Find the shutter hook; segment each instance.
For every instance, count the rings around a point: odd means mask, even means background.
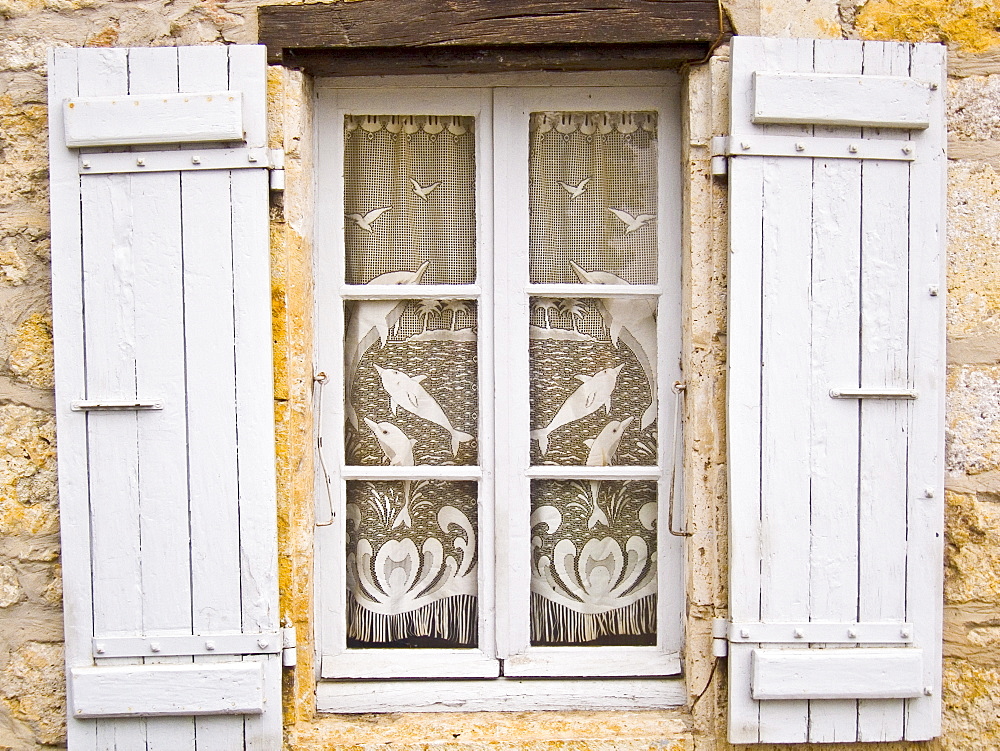
[[[671,535],[685,537],[692,536],[693,533],[686,531],[679,531],[674,529],[674,518],[678,456],[678,444],[682,426],[681,417],[681,409],[683,401],[683,396],[686,392],[687,384],[679,380],[673,383],[672,388],[675,395],[674,404],[674,420],[671,444],[671,472],[668,491],[668,530]]]
[[[315,396],[317,421],[316,440],[316,449],[326,494],[329,512],[329,520],[325,522],[315,522],[315,526],[323,527],[332,525],[335,519],[335,507],[331,487],[331,477],[326,464],[322,433],[320,429],[323,411],[322,407],[324,387],[329,380],[329,376],[323,371],[316,371],[313,377],[313,388]]]

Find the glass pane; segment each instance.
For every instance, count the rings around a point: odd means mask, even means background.
[[[569,299],[531,298],[530,339],[531,458],[533,464],[604,466],[657,464],[656,331],[656,298],[628,298]]]
[[[655,112],[536,112],[530,114],[529,191],[530,233],[530,281],[534,283],[614,283],[649,284],[657,282],[657,118]]]
[[[474,300],[406,300],[360,301],[346,303],[346,367],[347,421],[345,427],[346,456],[348,464],[373,466],[454,465],[476,465],[479,457],[476,436],[478,413],[477,307]]]
[[[534,645],[653,646],[656,642],[657,569],[656,558],[657,486],[653,481],[630,481],[538,480],[531,483],[532,516],[531,640]]]
[[[349,115],[345,117],[345,208],[346,280],[350,284],[474,283],[476,275],[475,163],[474,118],[457,116],[372,115]]]
[[[469,482],[413,481],[347,481],[346,527],[347,531],[347,622],[348,646],[357,648],[434,647],[476,647],[478,640],[477,587],[477,483]]]

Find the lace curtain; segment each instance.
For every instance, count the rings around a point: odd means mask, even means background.
[[[475,482],[403,481],[352,481],[347,483],[347,622],[350,647],[469,647],[478,642],[478,486]],[[348,116],[345,120],[345,177],[347,282],[357,284],[473,283],[476,273],[475,164],[473,117],[393,116]],[[465,300],[372,300],[347,303],[345,345],[347,416],[345,443],[348,464],[393,466],[479,464],[475,431],[478,419],[476,304]]]
[[[530,115],[529,197],[530,215],[530,273],[532,283],[648,284],[657,283],[657,159],[655,114],[643,112],[539,112]],[[585,466],[656,465],[656,297],[602,298],[591,286],[577,298],[531,298],[531,463]],[[532,531],[531,632],[534,644],[655,644],[657,483],[632,481],[539,480],[531,483]]]

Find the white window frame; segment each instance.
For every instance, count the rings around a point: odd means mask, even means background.
[[[329,376],[318,427],[324,445],[317,482],[316,585],[319,711],[357,712],[415,710],[570,708],[652,708],[682,704],[685,698],[679,657],[683,638],[684,567],[682,539],[669,533],[668,507],[676,423],[670,385],[680,379],[681,263],[680,77],[671,71],[601,74],[516,74],[325,79],[317,84],[317,183],[316,230],[317,370]],[[658,236],[660,249],[657,285],[602,287],[600,295],[658,295],[658,463],[656,467],[529,467],[528,326],[529,297],[580,295],[581,285],[529,285],[527,277],[527,220],[528,114],[536,110],[658,110],[659,118]],[[344,284],[343,144],[338,125],[346,114],[402,114],[465,114],[476,117],[478,278],[475,285],[407,285],[405,293]],[[343,299],[443,297],[478,300],[480,384],[479,448],[483,467],[345,467],[343,439]],[[344,528],[343,514],[330,512],[342,506],[346,479],[424,479],[475,480],[479,485],[479,647],[475,649],[345,649]],[[658,634],[656,647],[531,647],[529,630],[530,574],[530,479],[582,477],[597,479],[653,479],[659,483],[658,552]],[[493,351],[502,354],[493,389]],[[493,321],[494,299],[508,301]],[[494,508],[494,496],[511,499],[503,508]]]

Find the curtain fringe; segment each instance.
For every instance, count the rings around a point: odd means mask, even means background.
[[[475,645],[478,634],[477,622],[478,616],[477,597],[472,595],[457,595],[442,599],[408,612],[391,615],[376,613],[365,608],[348,591],[347,620],[348,637],[369,643],[386,643],[413,637],[429,637],[450,641],[458,645]]]
[[[531,637],[533,642],[552,643],[575,643],[592,641],[604,636],[646,635],[656,632],[656,595],[650,595],[624,607],[596,614],[581,613],[559,604],[536,593],[531,594]]]

